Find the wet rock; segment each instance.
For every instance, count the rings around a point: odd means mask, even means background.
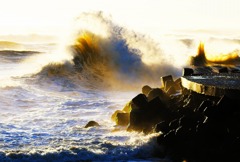
[[[95,127],[99,127],[100,126],[97,122],[93,121],[89,121],[85,126],[84,128]]]
[[[236,110],[237,112],[238,102],[235,102],[237,101],[231,99],[226,96],[222,96],[218,102],[216,106],[217,106],[218,110],[225,115],[230,115],[230,114],[235,112]]]
[[[168,76],[161,77],[161,84],[163,87],[165,91],[170,87],[166,87],[166,83],[168,80],[169,84],[171,82],[173,82],[173,78],[172,75],[166,75]]]
[[[122,110],[123,112],[130,113],[132,109],[132,101],[129,101],[124,107]]]
[[[176,129],[179,127],[179,119],[175,119],[173,120],[169,123],[169,127],[171,130]]]
[[[206,108],[206,107],[210,107],[214,105],[213,104],[212,101],[208,100],[206,100],[202,101],[202,102],[197,109],[194,110],[197,111],[201,113],[203,113]]]
[[[111,119],[112,121],[116,122],[117,118],[117,114],[119,113],[123,113],[125,112],[121,110],[117,110],[112,114]]]
[[[193,69],[189,68],[184,68],[182,72],[182,76],[188,76],[193,74],[194,73]]]
[[[180,91],[182,87],[181,86],[181,78],[179,78],[175,80],[174,83],[175,87],[174,85],[175,89],[175,90]]]
[[[144,94],[140,94],[138,95],[132,99],[132,109],[139,109],[146,108],[148,103],[146,96]]]
[[[155,132],[159,132],[166,133],[170,131],[169,127],[169,123],[165,121],[161,121],[161,122],[157,124],[155,128]]]
[[[148,100],[149,101],[150,101],[155,98],[158,97],[163,101],[165,102],[169,100],[169,97],[162,89],[158,88],[153,88],[148,94],[147,96]]]
[[[152,89],[150,86],[146,85],[142,87],[142,92],[146,97],[148,94]]]
[[[167,94],[170,96],[176,94],[177,92],[175,88],[175,86],[172,86],[167,90]]]
[[[129,125],[127,129],[129,131],[136,131],[141,132],[144,128],[148,126],[146,122],[146,118],[143,110],[139,109],[132,109],[131,113],[130,114],[130,121]]]
[[[132,109],[132,111],[130,113],[130,124],[128,130],[142,131],[145,130],[153,130],[156,124],[167,119],[172,115],[166,106],[165,103],[163,103],[159,97],[156,97],[146,104],[148,105],[147,106],[140,109]]]
[[[217,66],[213,66],[212,68],[214,72],[219,73],[228,73],[228,68],[227,67]]]
[[[116,124],[122,126],[127,126],[129,124],[130,118],[130,114],[128,113],[117,113],[116,120]]]

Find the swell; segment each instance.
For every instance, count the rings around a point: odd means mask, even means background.
[[[38,51],[34,51],[26,50],[28,51],[22,50],[24,51],[14,50],[0,50],[0,54],[1,62],[19,62],[25,59],[30,56],[37,54],[38,54],[42,53]]]
[[[42,52],[36,51],[30,51],[26,50],[28,51],[23,50],[25,51],[11,50],[0,50],[0,55],[4,55],[7,56],[5,55],[10,56],[27,56],[33,54],[41,53]]]

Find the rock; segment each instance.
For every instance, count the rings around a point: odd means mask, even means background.
[[[167,80],[165,83],[164,89],[166,93],[171,87],[174,87],[174,81],[172,80]]]
[[[169,128],[168,122],[164,121],[161,121],[161,122],[157,124],[154,130],[156,131],[154,132],[161,132],[165,134],[168,132],[169,132],[170,129]]]
[[[140,94],[138,95],[132,99],[132,109],[139,109],[146,108],[148,103],[146,96],[144,94]]]
[[[175,89],[175,90],[180,91],[182,87],[181,86],[181,78],[179,78],[175,80],[174,83],[175,87],[174,85]]]
[[[211,107],[206,107],[203,112],[204,115],[210,118],[216,118],[214,119],[218,118],[217,109],[217,107],[215,106],[209,106]]]
[[[129,124],[130,118],[130,114],[128,113],[117,113],[116,120],[116,124],[122,126],[127,126]]]
[[[170,96],[176,94],[177,92],[175,88],[175,86],[172,86],[167,90],[167,94]]]
[[[194,74],[194,73],[193,69],[189,68],[184,68],[182,72],[182,76],[188,76]]]
[[[97,122],[93,121],[89,121],[84,128],[93,127],[99,127],[100,126]]]
[[[171,83],[172,85],[173,81],[174,83],[172,75],[168,75],[168,76],[161,77],[161,84],[166,92],[169,87]],[[167,86],[166,83],[168,82],[169,82]]]
[[[203,113],[206,108],[206,107],[210,107],[214,105],[213,104],[212,101],[208,100],[206,100],[202,101],[202,102],[198,108],[194,110],[199,112],[202,113]]]
[[[212,66],[213,71],[217,73],[228,73],[228,68],[227,67],[217,66]]]
[[[141,132],[147,124],[146,122],[144,110],[138,109],[132,109],[132,111],[130,113],[130,121],[129,125],[127,129],[129,131],[136,131]]]
[[[146,97],[148,94],[152,89],[150,86],[146,85],[142,87],[142,92]]]
[[[237,107],[240,107],[238,106],[238,102],[234,101],[236,100],[233,100],[226,96],[222,96],[216,105],[218,110],[223,114],[225,115],[229,115],[237,111]]]
[[[124,113],[124,112],[120,110],[117,110],[112,114],[111,119],[112,121],[116,122],[117,118],[117,114],[120,113]]]
[[[148,100],[149,101],[150,101],[155,98],[158,97],[164,102],[168,101],[169,99],[168,95],[161,89],[159,88],[153,88],[148,94],[147,96]]]
[[[124,107],[122,110],[123,112],[130,113],[132,109],[132,101],[129,101]]]
[[[171,130],[176,129],[179,127],[179,119],[175,119],[173,120],[169,123],[169,127]]]
[[[157,123],[158,123],[167,119],[171,116],[170,109],[169,111],[165,104],[165,103],[162,102],[159,97],[156,97],[148,103],[147,102],[147,106],[142,108],[136,109],[132,109],[132,111],[130,113],[130,122],[128,130],[133,130],[141,132],[141,131],[145,130],[152,131]]]

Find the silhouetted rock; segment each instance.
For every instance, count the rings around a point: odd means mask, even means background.
[[[194,74],[194,73],[193,69],[189,68],[184,68],[182,71],[182,76],[188,76]]]
[[[174,82],[173,79],[172,75],[166,75],[168,76],[164,76],[160,78],[161,80],[161,84],[166,92],[168,88],[171,88],[169,87],[171,82],[172,84]],[[169,82],[167,86],[166,83],[168,82]]]
[[[123,113],[125,112],[121,110],[117,110],[112,114],[111,119],[112,121],[116,122],[118,112],[119,113]]]
[[[150,101],[155,98],[158,97],[164,102],[168,101],[169,99],[168,95],[161,89],[159,88],[153,88],[148,94],[147,96],[148,100],[149,101]]]
[[[142,87],[142,92],[146,97],[148,94],[152,89],[150,86],[146,85]]]
[[[117,113],[116,120],[116,124],[122,126],[127,126],[129,124],[130,118],[130,114],[128,113]]]
[[[132,109],[142,109],[147,107],[148,102],[146,96],[144,94],[140,94],[138,95],[132,99]]]
[[[89,121],[85,126],[84,128],[93,127],[99,127],[100,126],[97,122],[93,121]]]
[[[166,133],[170,131],[169,127],[169,123],[165,121],[161,121],[161,122],[157,124],[155,128],[155,132],[159,132]]]

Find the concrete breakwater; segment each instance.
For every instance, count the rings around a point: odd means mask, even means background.
[[[218,161],[235,160],[239,161],[238,150],[240,150],[240,101],[239,103],[240,95],[240,77],[238,69],[234,69],[220,66],[213,66],[211,67],[201,67],[187,68],[183,69],[182,77],[175,79],[170,75],[161,77],[161,87],[153,88],[146,85],[142,87],[142,92],[129,101],[122,110],[118,110],[112,115],[112,119],[118,126],[125,126],[127,131],[134,131],[143,132],[147,134],[154,132],[161,132],[156,142],[164,149],[156,156],[163,157],[167,157],[174,161]]]

